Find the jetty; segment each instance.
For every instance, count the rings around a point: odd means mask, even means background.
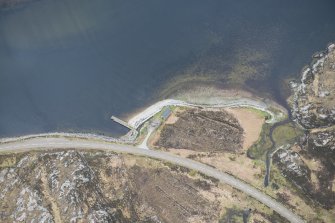
[[[131,130],[136,130],[135,128],[126,122],[114,116],[111,116],[111,120],[112,120],[127,128]]]

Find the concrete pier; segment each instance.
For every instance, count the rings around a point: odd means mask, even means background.
[[[126,122],[114,116],[111,116],[111,120],[115,121],[115,122],[119,123],[119,124],[124,126],[131,130],[137,130],[132,126],[130,125]]]

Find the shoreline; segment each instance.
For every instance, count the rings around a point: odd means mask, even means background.
[[[292,110],[291,108],[292,114],[292,119],[300,128],[305,130],[310,128],[305,126],[302,122],[303,117],[309,112],[311,105],[306,105],[301,108],[299,105],[299,97],[306,97],[306,88],[308,85],[308,79],[317,75],[320,68],[323,69],[323,65],[325,61],[332,52],[335,51],[335,43],[330,43],[325,50],[315,53],[312,58],[311,63],[307,65],[300,71],[300,75],[297,80],[293,80],[289,82],[291,90],[291,95],[288,99],[288,103],[291,104]],[[318,92],[317,95],[320,99],[326,96],[326,92]]]
[[[0,138],[0,143],[9,143],[11,142],[25,140],[34,138],[38,138],[45,137],[43,138],[54,137],[75,138],[81,139],[96,140],[97,140],[114,143],[120,143],[124,142],[125,144],[125,140],[120,139],[102,135],[91,133],[77,133],[57,132],[50,132],[50,133],[30,134],[16,137],[12,137]]]
[[[286,109],[281,106],[277,105],[270,101],[266,102],[261,100],[253,99],[245,97],[231,98],[220,98],[212,97],[207,99],[207,103],[203,103],[205,102],[200,100],[198,103],[190,102],[184,100],[174,99],[167,99],[159,101],[152,105],[146,108],[129,119],[128,124],[132,126],[137,129],[149,119],[161,111],[164,107],[171,106],[175,106],[195,108],[195,107],[208,108],[236,108],[243,107],[256,109],[265,112],[271,116],[270,120],[266,120],[266,123],[275,123],[283,119],[288,113]],[[210,100],[215,99],[217,100]]]
[[[130,119],[127,123],[137,129],[143,124],[151,118],[158,113],[164,108],[168,106],[194,107],[213,108],[233,108],[242,107],[253,108],[267,113],[272,117],[265,122],[270,123],[275,123],[283,119],[288,112],[281,107],[275,106],[268,101],[267,103],[260,100],[240,97],[236,98],[221,98],[218,101],[216,97],[207,98],[207,104],[201,103],[192,103],[181,100],[175,99],[167,99],[159,101],[143,110],[143,111],[135,115]],[[130,137],[124,137],[117,138],[91,133],[79,133],[57,132],[52,132],[48,133],[44,133],[25,135],[16,137],[12,137],[0,138],[0,143],[5,143],[33,138],[44,137],[62,137],[75,138],[90,139],[99,140],[107,142],[116,143],[133,144],[136,138]],[[271,111],[271,108],[277,110],[275,111]]]

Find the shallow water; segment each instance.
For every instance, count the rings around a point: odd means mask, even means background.
[[[335,40],[335,2],[331,0],[315,1],[270,1],[266,0],[252,1],[235,1],[231,0],[203,1],[192,0],[184,1],[172,0],[168,1],[156,0],[147,1],[83,0],[39,0],[13,8],[0,10],[0,136],[10,136],[53,131],[75,131],[96,132],[115,135],[122,134],[126,130],[109,120],[111,115],[124,116],[147,104],[156,97],[158,89],[173,77],[185,74],[185,70],[189,70],[194,77],[204,74],[226,83],[232,79],[246,79],[249,86],[269,94],[280,101],[279,80],[288,76],[296,75],[315,51],[324,49],[329,42]]]

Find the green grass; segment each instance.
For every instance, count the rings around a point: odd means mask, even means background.
[[[269,136],[270,128],[271,127],[269,124],[265,123],[264,125],[263,123],[262,130],[260,136],[258,140],[253,146],[248,149],[248,156],[255,159],[264,159],[265,157],[266,152],[272,147],[272,143]]]
[[[249,107],[247,107],[246,110],[250,111],[256,114],[260,117],[261,117],[265,118],[270,116],[271,115],[266,112],[255,108]]]
[[[291,188],[291,187],[290,183],[289,185],[286,179],[282,174],[281,172],[276,165],[271,165],[271,167],[270,178],[272,183],[276,183],[279,187],[284,187]]]
[[[283,113],[283,111],[275,107],[272,106],[268,109],[271,111],[277,116],[281,116],[281,118],[276,121],[283,121],[289,118],[288,114],[287,113]]]
[[[0,170],[4,168],[12,167],[16,166],[19,161],[24,157],[30,155],[28,154],[32,152],[3,152],[5,153],[0,153]]]
[[[16,165],[17,161],[16,157],[14,156],[2,156],[4,157],[0,157],[0,169],[3,168],[12,167]]]
[[[199,173],[195,170],[191,170],[187,173],[192,177],[194,177]]]
[[[137,137],[138,138],[142,136],[146,136],[148,132],[148,129],[146,124],[145,126],[144,126],[141,128]]]
[[[259,138],[257,142],[252,146],[248,149],[248,156],[255,159],[264,159],[267,151],[272,148],[272,143],[269,136],[271,125],[266,123],[264,124],[263,124],[261,133]],[[293,143],[297,137],[303,135],[303,131],[297,127],[292,123],[288,123],[288,124],[281,125],[277,127],[273,130],[273,140],[275,141],[276,145],[277,146],[278,146],[289,143]]]
[[[287,123],[289,124],[281,125],[274,129],[273,134],[273,138],[276,143],[277,147],[278,146],[288,143],[291,143],[299,136],[303,135],[303,131],[296,127],[291,123]]]

